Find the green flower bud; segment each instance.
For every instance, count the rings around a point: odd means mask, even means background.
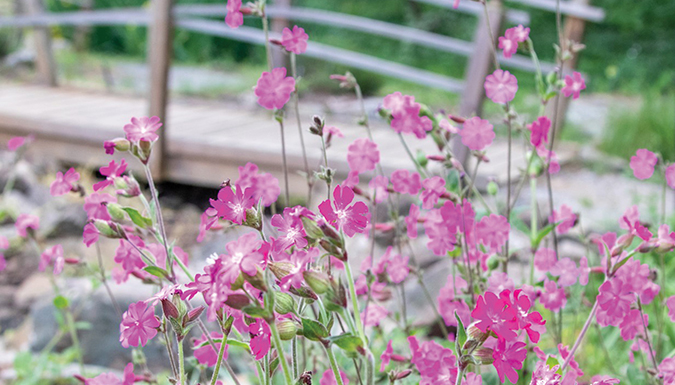
[[[487,185],[487,190],[488,194],[493,196],[497,195],[498,191],[498,184],[494,181],[490,181]]]
[[[274,311],[279,314],[287,314],[295,312],[295,302],[292,296],[286,293],[280,292],[276,292],[275,295]]]
[[[327,292],[330,286],[329,277],[324,273],[309,270],[302,273],[306,282],[315,293],[319,294],[323,294]]]
[[[289,319],[282,319],[284,320],[277,321],[276,324],[281,340],[290,340],[297,335],[298,328],[296,324],[293,320]]]
[[[120,205],[116,203],[110,202],[105,205],[110,216],[113,220],[118,222],[123,221],[126,217],[126,213],[123,209],[121,205]]]

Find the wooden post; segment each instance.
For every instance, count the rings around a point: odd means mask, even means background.
[[[283,48],[272,44],[272,62],[274,67],[285,67],[289,68],[287,57]],[[291,28],[288,20],[284,18],[273,18],[271,24],[271,30],[278,33],[282,32],[284,28]],[[276,7],[281,8],[291,8],[291,0],[276,0],[274,3]]]
[[[42,83],[52,87],[57,86],[56,66],[52,50],[52,41],[49,27],[35,27],[33,31],[36,57],[35,62],[39,80]],[[27,14],[32,15],[44,14],[44,6],[41,0],[24,0],[24,7]]]
[[[559,95],[560,100],[556,101],[557,97],[550,100],[547,105],[545,114],[553,120],[554,116],[556,117],[555,128],[556,126],[556,137],[559,138],[562,132],[568,107],[571,99]],[[582,42],[585,28],[585,20],[571,16],[567,16],[563,28],[563,34],[564,44],[571,40],[578,43]],[[563,77],[567,74],[571,74],[576,67],[578,59],[578,54],[574,54],[572,58],[566,61],[563,66]],[[570,2],[586,5],[590,5],[590,0],[573,0]],[[557,114],[554,114],[556,103],[558,106]]]
[[[485,78],[493,67],[494,61],[493,56],[493,51],[500,33],[504,16],[504,9],[500,0],[493,0],[488,3],[488,11],[491,33],[488,30],[485,14],[479,17],[478,25],[475,33],[474,42],[474,50],[467,64],[465,80],[465,88],[462,95],[459,112],[461,117],[469,117],[473,115],[480,115],[482,111],[482,106],[485,95],[484,86]],[[452,145],[453,153],[462,164],[466,166],[469,151],[467,147],[462,144],[459,137],[455,136]]]
[[[161,180],[163,176],[164,159],[167,146],[169,125],[167,121],[168,81],[170,64],[172,55],[172,0],[152,0],[151,9],[151,20],[148,32],[150,79],[149,102],[149,116],[158,116],[163,123],[158,142],[154,144],[150,167],[155,180]]]

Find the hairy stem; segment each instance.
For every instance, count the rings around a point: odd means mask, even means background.
[[[276,323],[273,321],[268,323],[274,340],[274,342],[283,371],[286,385],[292,385],[294,384],[292,375],[288,366],[288,362],[286,361],[280,336],[276,326]]]
[[[297,89],[297,82],[298,78],[297,73],[296,54],[292,52],[290,53],[291,63],[292,75],[296,82],[296,88],[293,94],[293,99],[297,125],[303,157],[304,168],[305,170],[308,188],[308,192],[307,203],[311,202],[312,190],[312,185],[313,185],[310,173],[306,151],[300,115],[299,106],[299,97]]]

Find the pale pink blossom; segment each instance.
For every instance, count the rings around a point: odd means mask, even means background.
[[[281,42],[283,46],[287,51],[292,52],[296,54],[301,54],[305,52],[307,48],[308,35],[306,34],[304,29],[296,25],[295,25],[292,30],[288,28],[284,28],[282,32]]]
[[[226,8],[227,12],[225,20],[226,24],[231,28],[235,29],[243,24],[243,13],[241,12],[242,0],[228,0]]]
[[[526,127],[531,131],[530,142],[534,147],[538,147],[548,142],[548,136],[549,130],[551,126],[551,122],[549,118],[545,116],[540,116],[531,124]]]
[[[389,185],[387,177],[379,175],[371,179],[369,186],[374,196],[375,203],[380,203],[386,200],[389,194],[388,191],[388,185]]]
[[[254,89],[254,93],[258,98],[258,103],[263,107],[270,110],[283,108],[285,104],[289,101],[291,93],[295,90],[295,79],[292,77],[286,77],[286,67],[273,68],[271,72],[263,72]]]
[[[107,178],[100,182],[95,183],[93,186],[94,191],[98,191],[114,183],[114,179],[119,177],[125,172],[127,165],[126,161],[123,158],[118,165],[113,159],[108,166],[104,166],[99,169],[99,173]]]
[[[59,196],[64,195],[68,193],[74,189],[74,184],[80,179],[80,175],[75,169],[71,167],[65,174],[59,171],[56,175],[56,179],[55,179],[50,186],[50,194],[53,196]]]
[[[7,144],[9,151],[15,151],[25,144],[27,144],[33,141],[34,137],[31,135],[24,137],[14,137],[9,140]]]
[[[491,74],[487,76],[484,85],[486,96],[494,102],[494,103],[503,104],[510,102],[515,96],[518,89],[518,85],[516,77],[509,72],[501,69],[497,69]]]
[[[498,271],[493,271],[487,281],[488,285],[487,291],[493,292],[498,295],[506,290],[510,292],[514,291],[515,285],[513,279],[506,273]]]
[[[143,117],[139,118],[133,117],[131,120],[131,124],[124,125],[124,130],[126,134],[126,137],[129,141],[134,142],[142,141],[153,142],[159,138],[157,131],[163,124],[160,122],[160,118],[156,116],[151,117]]]
[[[421,183],[424,189],[419,196],[423,203],[422,207],[427,210],[433,208],[436,204],[441,196],[446,192],[445,185],[445,180],[438,176],[434,176],[426,179]]]
[[[98,219],[106,221],[112,220],[108,212],[106,204],[109,203],[116,203],[117,199],[113,196],[109,194],[105,193],[93,193],[85,197],[85,202],[83,207],[87,214],[88,219]]]
[[[546,291],[542,292],[540,302],[547,309],[556,312],[560,310],[565,307],[567,299],[563,287],[559,288],[555,281],[546,281],[544,285],[545,290]]]
[[[319,382],[320,385],[337,385],[337,381],[334,373],[332,369],[328,367],[328,369],[324,371],[321,378]],[[349,385],[349,379],[345,373],[342,370],[338,369],[343,385]]]
[[[235,185],[245,189],[252,188],[251,194],[256,203],[261,199],[264,206],[271,206],[277,199],[280,194],[279,180],[270,173],[259,172],[258,166],[253,163],[249,162],[244,166],[238,167],[239,174],[239,178],[235,181]]]
[[[633,171],[635,177],[642,180],[650,178],[654,172],[654,168],[658,161],[657,156],[652,152],[646,149],[638,149],[635,155],[631,157],[630,166]]]
[[[599,307],[597,318],[598,322],[601,326],[605,326],[609,325],[618,326],[630,309],[631,304],[636,297],[630,291],[630,286],[624,284],[623,280],[615,277],[603,283],[600,287],[597,299]]]
[[[252,336],[249,344],[252,352],[256,360],[261,360],[269,351],[271,347],[271,330],[268,324],[262,319],[258,318],[256,321],[249,325],[248,330]]]
[[[363,233],[370,219],[370,213],[365,203],[358,201],[353,204],[351,204],[354,199],[354,193],[351,188],[337,185],[333,192],[333,205],[330,200],[323,201],[319,206],[319,210],[325,219],[339,230],[342,229],[347,236],[351,237],[358,233]]]
[[[649,318],[648,314],[644,314],[644,317],[641,317],[641,312],[637,309],[633,309],[628,312],[619,325],[621,337],[626,341],[632,340],[638,335],[645,335],[645,326],[648,326],[649,322]]]
[[[365,326],[378,326],[383,319],[389,314],[389,311],[385,308],[377,304],[370,303],[364,312],[362,312],[361,317],[363,320]]]
[[[380,160],[380,153],[376,144],[368,139],[366,138],[359,138],[349,145],[348,149],[347,158],[349,165],[351,171],[355,171],[361,173],[375,169],[376,165]]]
[[[393,186],[394,191],[399,193],[404,194],[416,195],[419,191],[422,186],[421,182],[421,178],[419,174],[415,172],[411,172],[407,170],[397,170],[392,173],[391,177],[391,181]]]
[[[194,355],[199,363],[210,367],[216,364],[218,356],[218,352],[209,344],[206,335],[202,335],[199,339],[194,340],[193,347]],[[214,331],[210,333],[212,339],[222,339],[223,335]],[[228,355],[228,346],[226,346],[224,352],[223,359],[227,359]],[[219,350],[222,344],[214,341],[215,348]]]
[[[28,235],[28,230],[29,228],[36,232],[39,228],[40,222],[38,217],[34,215],[26,214],[20,214],[17,218],[15,222],[15,227],[19,235],[25,239]]]
[[[573,95],[573,99],[577,99],[580,95],[580,92],[586,88],[585,82],[580,73],[575,71],[572,76],[566,75],[564,80],[565,86],[561,90],[564,96],[568,97]]]
[[[491,214],[482,218],[476,226],[476,238],[493,253],[498,253],[508,240],[510,227],[507,219],[501,215]]]
[[[54,268],[53,272],[56,276],[61,273],[65,262],[64,255],[64,251],[61,243],[54,246],[45,250],[41,255],[38,270],[43,272],[49,264],[54,263]]]
[[[407,234],[409,238],[413,239],[417,238],[418,233],[417,228],[418,224],[418,220],[420,212],[419,206],[415,205],[416,204],[411,204],[408,215],[405,219]]]
[[[549,218],[549,223],[558,223],[556,229],[559,234],[564,234],[568,232],[576,223],[577,217],[570,207],[566,205],[562,205],[558,211],[554,210],[552,214]]]
[[[576,265],[574,261],[569,258],[563,258],[558,260],[555,264],[549,271],[551,275],[558,278],[557,284],[563,287],[567,287],[575,284],[576,283],[579,272]]]
[[[554,250],[550,248],[541,248],[535,253],[534,264],[535,268],[539,271],[543,272],[547,272],[554,266],[557,261],[556,255]]]
[[[465,121],[462,129],[459,134],[462,139],[462,143],[470,149],[476,151],[481,151],[488,147],[492,142],[496,135],[493,129],[493,125],[489,123],[489,121],[477,117],[473,117]]]
[[[120,341],[123,347],[127,348],[131,346],[137,347],[146,345],[148,340],[153,338],[157,333],[157,329],[160,325],[159,321],[155,316],[154,311],[154,307],[148,307],[144,301],[139,301],[130,305],[127,311],[124,312],[120,326]]]

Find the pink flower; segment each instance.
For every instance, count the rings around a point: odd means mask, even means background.
[[[513,330],[517,330],[516,314],[514,309],[502,298],[491,292],[487,292],[483,295],[479,296],[475,308],[470,315],[479,322],[475,325],[482,331],[487,333],[489,329],[498,335],[500,340],[512,340],[516,338],[516,334]]]
[[[493,365],[497,371],[501,383],[505,383],[505,377],[509,379],[512,383],[518,383],[518,374],[515,370],[520,370],[528,352],[524,349],[526,345],[524,342],[508,342],[500,338],[493,354]]]
[[[85,198],[84,209],[87,213],[88,219],[99,219],[107,221],[111,220],[110,216],[107,209],[106,204],[112,202],[117,202],[117,199],[113,196],[109,194],[105,193],[93,193],[86,197]]]
[[[20,214],[17,218],[15,222],[15,227],[19,235],[24,238],[28,237],[27,229],[30,228],[34,231],[37,231],[39,228],[39,217],[33,215],[25,214]]]
[[[215,365],[217,363],[218,353],[208,342],[206,335],[203,335],[194,341],[193,346],[194,355],[199,363],[210,367]],[[210,333],[212,339],[222,339],[223,335],[214,331]],[[223,359],[227,359],[228,353],[228,346],[226,346]],[[220,349],[221,343],[214,342],[216,349]]]
[[[200,219],[199,232],[197,238],[197,242],[202,242],[206,235],[206,232],[212,228],[218,228],[218,223],[217,210],[210,206],[205,212],[201,214]]]
[[[663,379],[664,385],[671,385],[675,384],[675,357],[670,357],[665,359],[664,359],[658,367],[658,377]]]
[[[323,374],[320,381],[319,380],[320,385],[337,385],[337,381],[334,373],[330,367]],[[349,385],[349,379],[345,373],[342,370],[338,369],[343,385]]]
[[[580,95],[580,91],[585,89],[586,87],[584,80],[579,72],[574,72],[572,76],[566,75],[564,80],[565,84],[561,91],[566,98],[574,94],[573,99],[577,99]]]
[[[491,252],[496,253],[501,252],[501,249],[505,244],[508,239],[509,235],[510,226],[506,218],[500,215],[490,214],[489,216],[483,217],[477,225],[477,232],[476,239],[489,248]]]
[[[145,267],[146,265],[136,247],[141,248],[145,247],[145,245],[141,238],[131,235],[129,241],[120,240],[119,245],[115,252],[114,261],[122,266],[123,270],[128,274]]]
[[[316,248],[312,248],[307,251],[295,249],[288,261],[290,270],[287,275],[286,275],[279,280],[279,285],[282,291],[286,292],[292,288],[299,289],[302,285],[304,281],[303,272],[306,271],[306,266],[316,258],[320,256],[320,251]]]
[[[412,356],[411,362],[416,366],[421,376],[420,384],[428,385],[429,384],[454,384],[458,375],[457,359],[451,350],[443,347],[434,341],[425,341],[420,345],[415,336],[410,336],[408,339]]]
[[[605,375],[603,376],[595,376],[591,379],[592,383],[589,385],[612,385],[619,384],[620,380]]]
[[[393,186],[393,190],[401,194],[405,194],[416,195],[419,191],[421,187],[421,178],[419,174],[415,172],[410,172],[407,170],[397,170],[392,173],[391,177],[391,181]]]
[[[611,325],[618,326],[630,309],[630,306],[635,297],[630,291],[630,287],[624,284],[623,280],[619,279],[615,277],[603,283],[599,288],[599,293],[597,299],[600,310],[598,313],[598,323],[603,326]]]
[[[569,368],[573,370],[572,371],[576,372],[577,376],[582,376],[585,374],[584,373],[580,368],[574,357],[571,357],[569,363]],[[558,344],[558,351],[562,360],[564,360],[568,359],[569,353],[569,347],[561,344]]]
[[[566,304],[566,298],[565,293],[563,287],[559,288],[555,281],[546,281],[544,285],[545,290],[546,291],[542,292],[540,302],[547,309],[556,312],[564,308]]]
[[[53,262],[54,264],[54,269],[53,273],[57,275],[61,273],[65,262],[64,257],[64,252],[61,243],[54,246],[45,250],[41,255],[40,262],[38,268],[39,271],[44,271],[49,264]]]
[[[136,378],[133,372],[133,363],[128,363],[124,370],[123,375],[123,379],[121,380],[113,373],[103,373],[93,378],[84,380],[84,385],[133,385]]]
[[[347,159],[349,164],[350,170],[360,173],[367,171],[374,170],[376,165],[380,160],[380,153],[376,144],[368,139],[364,138],[358,138],[348,147]]]
[[[635,156],[631,156],[630,166],[633,171],[635,177],[642,180],[650,178],[653,174],[655,165],[657,164],[658,160],[657,156],[652,152],[646,149],[638,149]]]
[[[557,373],[557,372],[561,365],[555,365],[551,367],[546,361],[537,361],[532,377],[531,385],[561,385],[561,375]]]
[[[398,133],[412,133],[418,138],[422,139],[426,137],[426,132],[433,130],[433,124],[429,117],[424,116],[420,117],[421,104],[414,102],[414,97],[406,95],[402,95],[399,91],[385,97],[383,104],[384,108],[390,109],[392,114],[391,126],[394,131]]]
[[[392,256],[387,266],[387,272],[392,282],[396,284],[403,282],[409,273],[409,268],[408,264],[409,260],[409,257],[396,254],[397,255]]]
[[[289,101],[291,93],[295,91],[295,79],[292,77],[286,77],[286,67],[275,68],[270,72],[263,72],[256,85],[254,92],[258,99],[258,103],[263,107],[270,110],[283,108],[285,104]]]
[[[273,216],[270,223],[278,229],[280,236],[275,239],[275,251],[279,252],[287,249],[292,246],[295,246],[299,248],[305,248],[308,243],[304,236],[306,236],[302,222],[298,219],[292,217],[284,211],[284,216],[277,214]]]
[[[526,331],[530,339],[533,343],[538,343],[540,336],[538,329],[546,330],[545,326],[546,322],[543,318],[540,313],[535,311],[529,312],[531,308],[532,304],[527,294],[519,289],[514,292],[512,304],[516,311],[516,319],[518,323],[518,328]],[[505,301],[509,301],[509,291],[503,291],[501,295]]]
[[[157,333],[157,329],[160,325],[159,321],[155,316],[154,311],[154,307],[148,307],[144,300],[130,304],[128,310],[123,315],[123,319],[120,325],[120,341],[123,347],[127,348],[130,346],[145,346],[148,340],[153,338]]]
[[[424,189],[420,195],[420,198],[423,202],[422,207],[425,209],[432,209],[438,201],[440,197],[446,192],[445,185],[445,181],[443,178],[436,176],[429,178],[425,179],[422,183]]]
[[[415,205],[416,204],[411,204],[408,216],[405,217],[405,220],[407,232],[407,236],[412,239],[417,238],[418,233],[417,228],[418,224],[418,220],[420,212],[419,206]]]
[[[363,233],[370,219],[370,214],[367,207],[364,202],[358,201],[350,205],[354,198],[354,193],[350,187],[342,187],[338,185],[333,192],[333,206],[330,200],[323,201],[319,206],[319,210],[325,219],[339,230],[342,229],[347,236],[350,237],[357,233]]]
[[[92,223],[88,223],[84,226],[83,231],[83,243],[88,247],[97,242],[99,238],[99,233],[94,224]]]
[[[345,136],[344,135],[341,131],[341,130],[334,126],[325,126],[324,129],[324,133],[329,136],[329,137],[334,136],[338,138],[342,138]]]
[[[80,175],[75,169],[71,167],[64,175],[62,172],[57,172],[55,181],[53,181],[50,187],[50,193],[53,197],[64,195],[73,190],[74,186],[73,185],[80,179]]]
[[[10,151],[15,151],[25,144],[32,142],[32,140],[35,138],[31,135],[24,137],[14,137],[9,140],[7,144],[9,152]]]
[[[649,318],[648,314],[644,314],[644,317],[641,317],[641,313],[639,309],[634,309],[629,311],[627,315],[623,319],[619,326],[620,330],[621,337],[626,341],[632,340],[638,335],[644,335],[645,331],[645,326],[649,324]]]
[[[389,340],[386,348],[384,352],[381,354],[380,359],[381,361],[380,372],[384,372],[384,371],[386,367],[389,363],[391,359],[391,357],[393,353],[392,340]]]
[[[549,248],[541,248],[535,253],[534,264],[536,269],[542,272],[547,272],[554,266],[557,261],[556,255],[554,250]]]
[[[565,258],[558,260],[555,264],[549,271],[550,274],[555,277],[559,277],[557,283],[562,287],[567,287],[575,284],[576,283],[579,272],[574,261],[569,258]]]
[[[237,240],[230,242],[225,246],[228,254],[218,257],[222,260],[223,270],[221,276],[226,282],[231,283],[235,281],[239,276],[241,272],[245,273],[250,276],[255,276],[259,267],[263,268],[266,261],[266,255],[264,252],[265,243],[259,239],[256,233],[251,232],[240,236]]]
[[[675,322],[675,296],[671,296],[666,300],[666,304],[668,308],[668,314],[672,322]]]
[[[252,336],[249,344],[252,352],[256,360],[262,359],[269,351],[271,347],[271,330],[268,324],[262,319],[258,318],[255,322],[249,325],[248,331]]]
[[[487,97],[493,101],[494,103],[503,104],[507,103],[513,99],[518,89],[517,79],[510,72],[498,69],[491,74],[487,76],[484,85]]]
[[[488,280],[488,287],[487,291],[500,295],[502,292],[506,291],[510,293],[514,290],[515,285],[513,279],[511,279],[507,273],[497,271],[493,271]],[[504,299],[509,303],[508,302],[508,298]]]
[[[531,131],[530,142],[534,147],[538,147],[543,144],[548,142],[548,136],[549,130],[551,126],[551,122],[549,118],[545,116],[541,116],[536,119],[533,123],[526,127]]]
[[[242,0],[228,0],[226,8],[227,12],[225,20],[226,24],[231,28],[235,29],[243,24],[243,14],[240,10],[242,5]]]
[[[586,256],[582,256],[580,260],[580,264],[578,269],[579,273],[579,284],[585,286],[588,284],[589,280],[589,274],[591,270],[588,266],[588,261]]]
[[[127,165],[126,161],[123,158],[118,165],[113,159],[108,166],[101,167],[99,171],[102,175],[106,177],[106,180],[96,183],[93,187],[94,191],[98,191],[108,186],[113,184],[114,178],[119,177],[125,172]]]
[[[383,100],[383,108],[391,110],[392,114],[402,111],[407,105],[411,105],[415,104],[413,96],[405,95],[398,91],[393,93],[386,96]]]
[[[462,143],[472,150],[477,151],[483,150],[491,144],[496,135],[493,130],[493,126],[489,122],[478,117],[474,117],[465,121],[462,129],[459,134],[462,139]]]
[[[665,175],[666,180],[667,184],[670,188],[675,189],[675,164],[671,164],[666,168]]]
[[[126,136],[129,141],[134,142],[142,141],[153,142],[159,138],[157,131],[162,125],[159,117],[155,116],[151,117],[143,117],[139,118],[133,117],[131,120],[131,124],[124,125],[124,131],[126,132]]]
[[[308,35],[306,34],[304,29],[296,25],[295,25],[291,31],[289,28],[283,28],[281,42],[284,47],[287,51],[292,52],[296,54],[301,54],[305,52],[307,48]]]
[[[518,47],[518,43],[526,41],[529,37],[529,31],[531,30],[520,25],[519,26],[510,28],[505,31],[505,37],[499,37],[499,48],[503,49],[503,53],[505,58],[510,58],[513,54],[517,52]]]
[[[463,278],[450,275],[445,286],[441,289],[437,298],[438,306],[439,311],[446,325],[451,326],[457,326],[457,321],[455,317],[455,312],[459,315],[461,320],[467,324],[470,320],[470,310],[467,304],[462,299],[456,298],[456,293],[461,295],[463,290],[464,290],[469,286]]]
[[[512,37],[514,39],[518,42],[525,42],[529,37],[530,29],[529,27],[525,27],[522,25],[518,25],[518,26],[510,28],[506,32],[511,31]]]
[[[379,175],[371,179],[369,186],[374,196],[375,203],[380,203],[386,200],[389,194],[388,189],[388,185],[389,185],[387,177]]]
[[[380,305],[371,303],[367,307],[361,314],[361,318],[362,318],[365,326],[378,326],[383,319],[389,314],[388,310]]]
[[[251,188],[253,198],[256,202],[261,199],[264,206],[270,206],[276,201],[280,193],[279,180],[271,174],[259,172],[258,167],[256,164],[248,162],[245,166],[238,168],[239,173],[239,177],[234,184],[244,189]]]
[[[221,217],[224,219],[229,220],[237,224],[242,224],[246,219],[246,211],[254,206],[256,202],[254,200],[252,196],[253,192],[251,188],[244,189],[239,186],[236,187],[236,192],[233,192],[232,188],[228,186],[223,188],[218,192],[218,200],[210,199],[211,206],[217,211],[217,216]]]
[[[572,211],[570,207],[566,205],[562,205],[559,211],[554,210],[552,215],[549,218],[549,223],[554,223],[561,222],[557,225],[556,229],[559,234],[564,234],[568,232],[576,223],[577,218],[576,214]]]

